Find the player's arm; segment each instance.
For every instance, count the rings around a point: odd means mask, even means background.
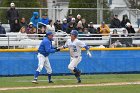
[[[55,53],[57,50],[53,48],[52,47],[50,42],[44,42],[46,52],[49,53]]]
[[[79,40],[77,44],[81,47],[87,49],[85,50],[89,50],[90,47],[83,42]]]
[[[57,47],[52,46],[51,49],[57,49]]]
[[[65,46],[64,44],[63,46],[56,48],[62,50],[69,47]]]
[[[87,50],[87,54],[89,57],[93,57],[92,56],[89,50],[91,48],[83,42],[79,40],[78,45],[81,47],[85,48]]]
[[[67,48],[68,48],[68,39],[65,44],[66,45],[64,45],[60,47],[57,48],[61,50]]]

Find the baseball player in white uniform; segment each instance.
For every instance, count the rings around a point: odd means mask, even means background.
[[[80,62],[82,59],[81,52],[81,48],[85,48],[87,51],[87,55],[91,57],[92,56],[90,52],[89,51],[89,47],[83,42],[77,39],[78,33],[78,31],[76,30],[72,30],[71,33],[71,39],[68,39],[65,44],[65,45],[59,48],[60,49],[69,48],[71,58],[70,59],[70,64],[68,65],[68,69],[70,69],[74,74],[78,81],[78,83],[82,83],[81,82],[80,76],[81,72],[77,67],[77,66]]]

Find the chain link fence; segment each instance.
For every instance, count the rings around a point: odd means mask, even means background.
[[[139,19],[140,21],[140,10],[136,9],[128,9],[124,8],[123,10],[123,8],[119,9],[121,8],[110,10],[111,9],[107,9],[103,8],[105,9],[89,8],[50,8],[52,9],[48,8],[16,8],[19,12],[20,18],[25,17],[28,24],[30,20],[30,19],[32,16],[33,12],[39,12],[40,16],[40,17],[45,13],[47,13],[49,18],[49,19],[53,19],[54,21],[57,20],[61,20],[66,17],[70,14],[72,14],[76,19],[77,15],[78,14],[79,14],[88,21],[86,22],[88,23],[92,21],[96,25],[99,20],[101,24],[102,21],[104,21],[108,24],[109,24],[111,19],[114,14],[117,14],[119,19],[120,19],[121,22],[123,15],[127,15],[130,20],[132,24],[138,24],[140,23]],[[10,8],[6,7],[0,7],[0,21],[5,24],[9,23],[8,22],[6,16],[7,10]]]

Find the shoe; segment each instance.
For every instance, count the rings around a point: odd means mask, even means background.
[[[37,84],[38,84],[37,80],[33,80],[32,83]]]
[[[49,81],[49,83],[55,83],[53,81]]]
[[[79,79],[77,83],[81,83],[81,79],[80,81]]]

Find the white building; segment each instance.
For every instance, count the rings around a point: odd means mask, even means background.
[[[48,4],[48,9],[49,7],[48,12],[48,16],[50,19],[57,20],[57,19],[61,20],[67,16],[68,8],[69,4],[69,0],[47,0]],[[52,10],[52,8],[53,8],[53,9]],[[56,8],[56,9],[55,10],[55,8]],[[57,9],[58,8],[60,9]]]
[[[112,9],[113,13],[113,14],[117,14],[119,19],[122,20],[123,15],[128,15],[128,17],[130,20],[133,26],[137,27],[137,21],[140,17],[140,10],[134,9],[133,10],[129,8],[131,4],[130,4],[128,0],[112,0],[112,4],[110,4],[110,9]]]

